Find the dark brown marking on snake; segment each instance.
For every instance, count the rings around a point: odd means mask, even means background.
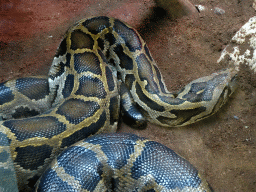
[[[113,28],[116,33],[124,40],[125,44],[131,52],[135,52],[137,50],[141,50],[142,48],[141,42],[139,36],[136,31],[128,27],[123,23],[120,21],[116,19],[114,23],[114,24]]]
[[[180,110],[171,110],[171,114],[175,114],[177,117],[177,119],[182,119],[182,121],[177,125],[182,125],[184,123],[188,121],[193,117],[196,116],[201,113],[205,111],[206,111],[206,107],[202,106],[197,108],[192,109]]]
[[[156,72],[156,76],[158,80],[160,87],[160,88],[163,93],[167,93],[165,89],[164,84],[162,81],[162,78],[160,77],[162,77],[160,72],[157,66],[154,65],[154,68]]]
[[[167,97],[163,96],[159,96],[159,97],[161,100],[162,101],[171,105],[179,105],[185,102],[186,101],[178,98]]]
[[[116,39],[112,33],[108,33],[105,35],[105,39],[108,43],[109,41],[109,46],[111,46],[115,44],[116,43]]]
[[[93,123],[87,127],[84,127],[78,131],[74,132],[73,134],[68,137],[64,138],[62,141],[61,148],[63,148],[67,146],[69,146],[77,142],[78,141],[88,137],[95,134],[98,131],[99,127],[103,127],[106,121],[106,112],[104,111],[99,118],[95,123]]]
[[[56,73],[52,74],[49,75],[49,78],[54,79],[57,77],[61,76],[65,71],[65,66],[67,65],[62,62],[60,62],[59,65],[56,66]]]
[[[128,70],[132,70],[133,68],[133,61],[129,56],[125,54],[122,46],[120,45],[122,44],[118,44],[114,49],[114,52],[118,55],[120,63],[120,67],[125,69]]]
[[[49,95],[49,86],[48,81],[45,77],[45,79],[39,78],[28,77],[26,78],[20,78],[16,80],[16,86],[17,90],[26,96],[30,99],[39,100],[45,98],[46,95]]]
[[[28,179],[28,184],[26,185],[30,188],[28,189],[33,189],[36,183],[40,177],[39,175],[34,175],[33,177]]]
[[[137,106],[133,99],[131,94],[127,87],[126,87],[124,83],[121,83],[120,88],[121,102],[120,102],[122,118],[123,122],[130,126],[134,128],[141,129],[147,128],[146,127],[147,123],[141,112],[139,111]]]
[[[18,141],[22,141],[31,138],[35,137],[39,137],[52,138],[52,137],[61,133],[66,130],[66,125],[60,122],[59,122],[57,118],[50,116],[46,116],[48,117],[32,117],[28,119],[16,120],[8,120],[4,122],[3,121],[3,125],[10,129],[15,135],[16,136]],[[49,127],[53,128],[51,129],[53,130],[49,131]]]
[[[16,163],[25,169],[33,170],[37,170],[39,166],[43,166],[45,163],[45,159],[50,158],[50,155],[51,157],[53,147],[52,147],[48,145],[43,145],[39,146],[32,146],[22,147],[18,147],[14,150],[17,152],[17,156],[14,161]]]
[[[112,58],[110,58],[110,51],[108,48],[105,54],[106,58],[110,59],[109,60],[109,62],[108,63],[114,66],[115,64],[114,59]]]
[[[152,65],[151,65],[149,60],[146,58],[145,54],[140,54],[136,59],[138,70],[139,76],[141,80],[142,81],[146,80],[147,82],[147,86],[146,84],[145,88],[148,92],[156,94],[159,93],[158,87],[154,79]]]
[[[152,62],[153,60],[153,58],[152,58],[149,50],[146,44],[145,43],[144,49],[146,54],[149,58]]]
[[[66,55],[66,61],[65,66],[70,68],[70,65],[71,55],[72,54],[68,53]]]
[[[72,91],[74,87],[74,75],[68,74],[70,75],[67,75],[65,82],[64,87],[62,91],[62,94],[64,98],[65,98],[69,97],[72,92]]]
[[[115,83],[114,78],[112,72],[108,66],[105,67],[106,73],[106,75],[108,87],[109,91],[113,91],[115,88]]]
[[[183,98],[191,102],[198,102],[202,101],[203,97],[205,99],[208,99],[204,101],[209,101],[212,97],[212,91],[210,90],[209,89],[207,93],[206,90],[207,92],[207,82],[201,82],[197,83],[194,83],[192,84],[190,89],[188,93],[181,98]],[[199,93],[200,92],[202,93]],[[205,95],[206,94],[208,95]]]
[[[74,55],[74,67],[78,74],[79,73],[85,72],[89,71],[95,74],[99,75],[103,74],[102,73],[100,66],[100,62],[98,58],[94,53],[89,52],[85,52],[83,53],[79,53]]]
[[[105,98],[107,93],[106,92],[103,83],[99,78],[95,77],[96,78],[89,76],[81,76],[83,77],[79,78],[79,87],[75,94],[78,95],[83,95],[87,97],[96,97],[100,99],[104,99]]]
[[[67,47],[66,38],[64,38],[60,44],[55,55],[55,57],[58,57],[64,55],[67,51]]]
[[[109,108],[110,114],[110,124],[112,125],[116,122],[118,121],[119,117],[119,99],[116,97],[112,97],[110,100],[110,104]]]
[[[125,84],[127,87],[127,88],[131,90],[132,88],[133,83],[135,80],[135,78],[133,74],[127,74],[125,77]]]
[[[12,116],[14,119],[18,119],[32,117],[40,114],[40,112],[35,110],[36,109],[31,109],[25,106],[25,107],[23,106],[18,107],[16,110],[15,108],[15,113],[12,114]]]
[[[206,107],[200,107],[192,109],[176,110],[171,110],[170,112],[172,116],[173,114],[177,117],[173,118],[172,118],[160,116],[156,119],[159,121],[163,124],[169,125],[170,123],[170,121],[178,121],[177,124],[177,125],[181,125],[186,122],[190,120],[192,117],[196,116],[201,113],[205,111],[206,111]]]
[[[99,16],[101,17],[97,17],[89,19],[83,22],[82,25],[88,29],[88,31],[92,33],[93,34],[97,34],[106,28],[109,28],[110,27],[109,18],[104,16]]]
[[[71,33],[71,47],[69,47],[73,50],[81,49],[84,48],[93,49],[94,41],[90,35],[84,33],[84,32],[80,30],[76,30]]]
[[[97,40],[99,48],[102,50],[104,50],[104,46],[105,48],[104,44],[104,40],[102,38],[98,38]]]
[[[103,54],[101,50],[98,50],[98,54],[99,54],[103,61],[104,62],[107,64],[108,62],[105,55]]]
[[[140,100],[143,102],[149,107],[154,110],[162,112],[166,109],[165,108],[154,101],[145,95],[142,90],[139,84],[137,82],[136,84],[136,92]]]
[[[67,100],[61,105],[60,106],[56,112],[56,113],[64,116],[70,123],[74,124],[78,124],[87,118],[93,116],[100,108],[99,104],[97,102],[91,101],[84,101],[80,99],[71,99]]]

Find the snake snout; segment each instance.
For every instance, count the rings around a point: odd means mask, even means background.
[[[231,78],[230,76],[231,79],[228,84],[229,94],[229,96],[235,92],[238,87],[238,81],[239,77],[237,73],[238,72],[231,71],[230,74]]]

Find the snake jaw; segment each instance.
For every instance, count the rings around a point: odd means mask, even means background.
[[[238,87],[238,83],[239,77],[237,73],[235,71],[234,74],[233,74],[231,79],[229,83],[228,82],[229,92],[229,96],[230,96],[236,91]]]

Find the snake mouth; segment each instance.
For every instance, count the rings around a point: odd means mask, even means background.
[[[238,81],[239,77],[238,74],[234,74],[229,83],[228,84],[230,94],[229,95],[233,94],[236,90],[238,87]]]

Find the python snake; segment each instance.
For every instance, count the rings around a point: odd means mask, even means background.
[[[67,31],[57,51],[52,63],[48,77],[29,77],[13,80],[0,84],[0,120],[0,150],[0,176],[6,169],[12,169],[11,165],[14,165],[19,191],[29,191],[52,161],[52,169],[48,169],[48,172],[55,169],[62,170],[63,175],[56,178],[66,182],[58,188],[54,181],[51,189],[43,186],[41,190],[48,190],[59,189],[72,191],[74,186],[81,186],[77,191],[105,191],[100,188],[103,184],[112,183],[108,191],[173,191],[189,190],[202,191],[210,191],[205,181],[200,179],[198,172],[185,160],[169,149],[159,144],[154,143],[147,145],[149,141],[130,135],[103,135],[92,137],[84,141],[80,140],[96,134],[116,132],[120,110],[124,121],[134,127],[142,128],[146,126],[146,121],[163,126],[171,127],[188,125],[214,114],[226,101],[236,88],[236,72],[232,69],[226,69],[213,74],[193,81],[176,93],[169,92],[164,83],[163,78],[145,43],[136,30],[116,19],[103,16],[81,20]],[[93,187],[87,190],[80,182],[80,176],[85,173],[78,172],[74,175],[70,166],[70,175],[64,171],[64,163],[58,163],[58,159],[73,151],[86,157],[84,161],[99,161],[100,167],[95,166],[97,170],[91,170],[91,174],[104,174],[97,176],[98,180],[83,177],[90,180]],[[133,169],[134,162],[144,163],[146,174],[139,174],[137,169]],[[138,189],[134,186],[122,184],[122,180],[140,184]],[[49,174],[48,179],[45,175],[40,179],[46,181],[53,180],[53,174]],[[150,167],[152,164],[158,165],[159,170],[155,173]],[[117,174],[111,173],[122,168],[124,166],[125,173]],[[91,159],[85,155],[88,151],[93,154]],[[66,153],[62,154],[55,160],[53,159],[65,149]],[[180,181],[176,180],[176,174],[184,179]],[[168,167],[168,163],[175,164],[176,168]],[[71,165],[75,165],[77,160],[71,159]],[[119,148],[125,148],[125,151],[118,153]],[[172,171],[166,175],[166,167]],[[168,155],[172,154],[171,160],[167,160]],[[76,180],[71,184],[69,178]],[[173,183],[167,179],[173,177]],[[151,155],[159,152],[159,156]],[[38,182],[38,186],[42,186],[42,182]],[[64,180],[65,174],[69,180]],[[74,171],[81,169],[74,167]],[[108,145],[107,151],[103,150]],[[93,139],[98,140],[94,144]],[[134,178],[132,174],[138,174]],[[153,182],[155,187],[151,188]],[[85,149],[86,145],[90,149]]]

